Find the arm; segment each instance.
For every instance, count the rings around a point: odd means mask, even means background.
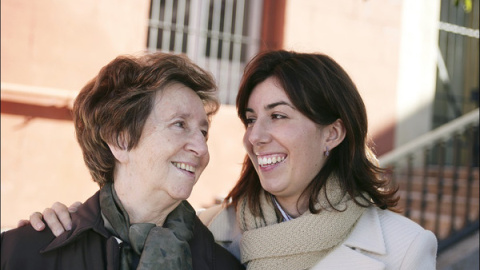
[[[72,225],[71,220],[70,213],[76,212],[78,207],[81,205],[81,202],[75,202],[69,207],[59,202],[55,202],[51,208],[46,208],[43,212],[43,214],[39,212],[35,212],[30,216],[30,220],[19,220],[18,227],[26,225],[30,223],[34,229],[38,231],[42,231],[45,227],[45,223],[47,224],[56,237],[62,233],[66,230],[70,230]],[[45,221],[42,220],[43,217]]]

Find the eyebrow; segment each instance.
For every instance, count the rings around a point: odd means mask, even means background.
[[[288,103],[284,101],[278,101],[280,102],[276,102],[271,104],[266,105],[265,108],[266,110],[270,110],[278,106],[285,105],[291,107],[293,109],[294,109],[293,106]]]
[[[278,101],[280,102],[276,102],[269,104],[268,103],[265,107],[264,106],[265,110],[270,110],[278,106],[284,105],[289,107],[295,110],[295,107],[294,107],[290,104],[284,101]],[[246,112],[254,112],[254,110],[252,109],[247,107],[246,110]]]

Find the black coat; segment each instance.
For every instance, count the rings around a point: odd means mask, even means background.
[[[115,238],[106,230],[100,213],[99,192],[88,199],[72,216],[72,230],[66,232],[56,238],[48,228],[41,232],[35,231],[30,225],[4,232],[1,236],[1,270],[14,269],[66,269],[70,270],[81,269],[119,269],[120,255],[120,246]],[[189,242],[192,255],[193,269],[203,270],[218,269],[244,269],[237,259],[222,247],[215,243],[211,233],[197,217],[195,218],[194,238]]]

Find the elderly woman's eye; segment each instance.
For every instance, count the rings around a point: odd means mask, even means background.
[[[185,122],[183,121],[177,121],[179,122],[175,122],[174,125],[178,127],[183,128],[185,127]]]

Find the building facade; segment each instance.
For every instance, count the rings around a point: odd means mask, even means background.
[[[198,64],[212,72],[217,81],[222,108],[214,118],[209,143],[211,158],[210,164],[195,187],[190,200],[196,209],[209,206],[226,194],[237,180],[245,152],[242,146],[243,127],[237,118],[234,104],[239,81],[246,63],[260,50],[279,49],[326,53],[340,63],[352,77],[365,101],[369,118],[369,133],[377,154],[381,155],[449,120],[478,107],[478,0],[462,1],[456,6],[451,1],[377,0],[354,0],[338,1],[316,0],[109,0],[62,1],[56,0],[3,0],[1,4],[1,210],[2,229],[14,227],[19,219],[26,218],[35,210],[41,210],[56,201],[67,203],[84,200],[99,188],[90,177],[75,139],[70,110],[76,93],[104,65],[118,55],[158,50],[186,54]]]

